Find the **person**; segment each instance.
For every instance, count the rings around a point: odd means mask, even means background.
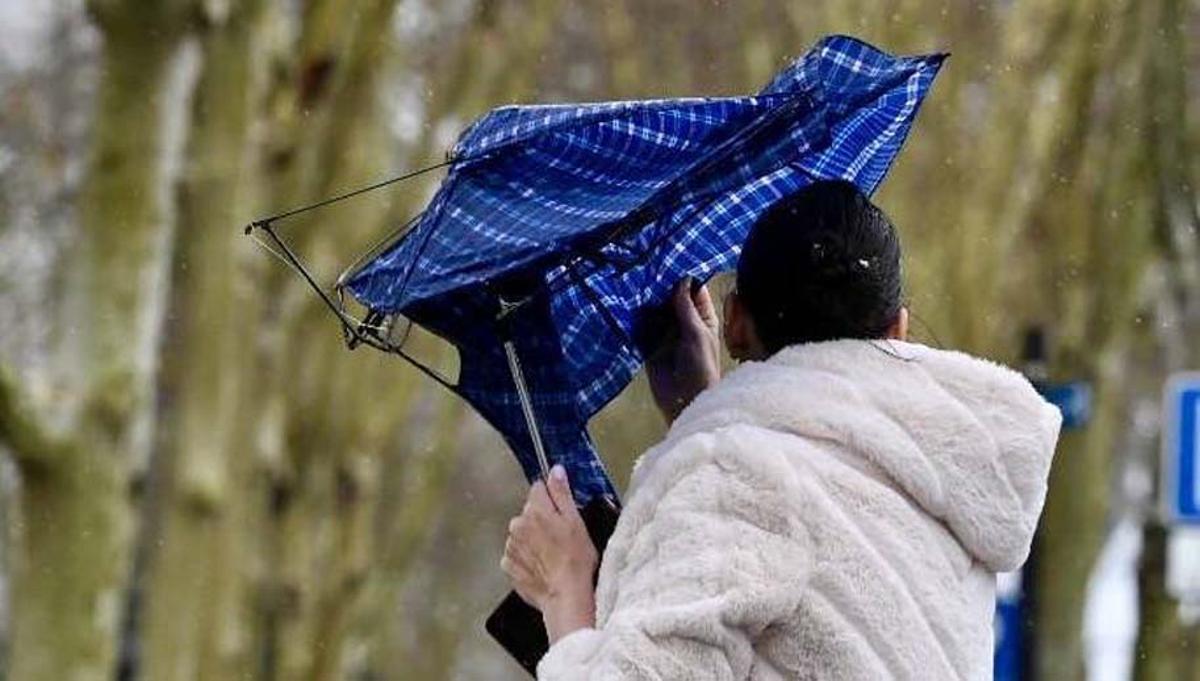
[[[671,424],[664,441],[643,454],[634,468],[624,508],[592,582],[598,558],[574,506],[562,468],[532,488],[522,513],[512,521],[501,564],[521,598],[541,610],[552,646],[537,667],[539,679],[991,679],[995,575],[1024,563],[1042,507],[1061,417],[1019,373],[984,359],[907,342],[908,312],[902,302],[901,249],[896,231],[886,216],[849,182],[821,180],[779,201],[753,225],[738,262],[735,288],[725,303],[724,342],[739,367],[720,380],[717,318],[708,290],[680,283],[671,299],[680,329],[672,349],[647,363],[654,399]]]

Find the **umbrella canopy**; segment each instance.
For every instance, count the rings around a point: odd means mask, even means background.
[[[870,194],[876,189],[898,152],[945,55],[894,57],[850,37],[828,37],[779,74],[758,95],[565,105],[509,106],[493,110],[468,128],[450,153],[448,174],[425,211],[401,238],[378,249],[337,284],[372,312],[371,318],[403,317],[427,328],[458,347],[461,369],[455,390],[504,435],[531,481],[540,474],[534,444],[504,346],[508,342],[524,371],[528,394],[550,460],[567,466],[579,502],[616,494],[586,431],[587,420],[622,390],[642,365],[652,331],[647,311],[665,301],[675,283],[688,276],[702,280],[733,267],[750,225],[775,201],[818,179],[843,178]]]

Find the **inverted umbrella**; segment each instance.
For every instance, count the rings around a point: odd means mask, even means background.
[[[530,481],[542,475],[553,461],[566,466],[578,503],[617,496],[585,428],[590,417],[616,396],[637,372],[656,339],[650,311],[665,301],[675,283],[689,276],[702,281],[733,266],[752,222],[777,200],[816,180],[838,178],[852,181],[868,195],[876,189],[897,154],[945,55],[894,57],[851,37],[826,37],[753,96],[501,107],[471,124],[448,155],[446,177],[425,210],[402,233],[360,258],[328,292],[319,286],[273,229],[273,222],[311,207],[256,221],[247,230],[261,229],[302,272],[338,316],[350,345],[364,343],[405,357],[464,398],[505,437]],[[461,357],[459,379],[453,383],[410,357],[394,331],[408,323],[417,323],[453,344]],[[347,292],[368,310],[362,321],[350,316],[344,303]]]

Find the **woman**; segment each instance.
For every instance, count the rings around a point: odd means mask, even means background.
[[[623,513],[603,556],[594,593],[592,579],[598,558],[575,511],[562,468],[532,489],[523,513],[512,521],[502,566],[523,598],[542,611],[552,646],[538,667],[539,679],[991,679],[995,574],[1023,564],[1042,508],[1061,416],[1018,373],[988,361],[905,342],[909,316],[901,301],[900,242],[887,217],[847,182],[818,182],[779,202],[754,225],[739,261],[736,288],[727,301],[723,336],[731,356],[745,363],[719,380],[717,321],[708,293],[681,284],[672,298],[681,333],[672,353],[647,365],[656,401],[672,424],[665,440],[642,457],[635,468]]]

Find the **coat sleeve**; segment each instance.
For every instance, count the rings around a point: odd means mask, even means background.
[[[543,681],[639,679],[745,679],[754,663],[754,641],[769,626],[791,615],[797,607],[810,560],[795,503],[784,482],[796,473],[780,456],[765,452],[749,453],[746,440],[704,434],[690,436],[667,451],[645,483],[636,489],[604,557],[598,601],[598,628],[576,631],[555,643],[539,665],[538,678]]]

